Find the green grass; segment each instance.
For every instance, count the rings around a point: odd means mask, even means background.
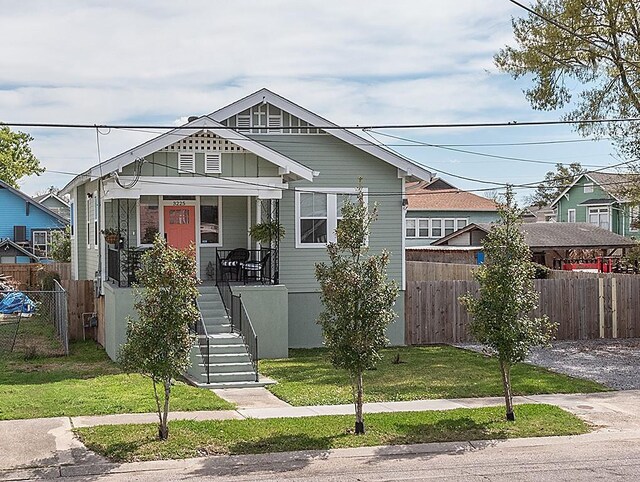
[[[104,350],[91,341],[70,343],[70,356],[61,356],[59,344],[53,339],[50,327],[35,319],[22,320],[15,351],[0,358],[0,420],[47,417],[153,412],[155,408],[151,381],[140,375],[129,375],[122,373],[118,366],[108,358]],[[210,391],[196,388],[177,381],[172,390],[171,411],[213,410],[231,409],[235,407],[218,397]]]
[[[498,396],[502,396],[502,384],[497,361],[477,353],[448,346],[392,348],[383,350],[383,358],[378,364],[376,369],[365,372],[365,401],[370,402]],[[332,368],[325,349],[291,350],[289,359],[266,360],[260,361],[260,373],[276,380],[278,384],[270,386],[269,390],[283,400],[295,406],[352,403],[352,398],[350,382],[346,372]],[[578,393],[608,391],[606,387],[594,382],[558,374],[542,368],[519,363],[511,372],[514,395],[526,395],[548,393]],[[393,365],[392,361],[398,353],[403,363]]]
[[[367,433],[359,436],[353,435],[354,416],[326,416],[295,418],[230,420],[222,421],[171,421],[169,440],[162,442],[157,440],[157,424],[104,426],[76,429],[76,433],[87,447],[117,462],[182,458],[221,454],[248,454],[304,450],[325,450],[335,448],[472,440],[583,434],[590,430],[589,426],[576,417],[555,406],[543,405],[521,405],[516,407],[516,422],[505,422],[503,407],[496,407],[440,411],[368,414],[365,418]]]

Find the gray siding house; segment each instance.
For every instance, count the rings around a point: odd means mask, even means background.
[[[189,372],[195,381],[210,386],[236,386],[254,381],[256,356],[253,337],[237,329],[229,300],[240,303],[256,334],[259,357],[286,357],[288,348],[321,346],[321,331],[315,322],[321,310],[318,285],[314,275],[314,264],[327,259],[326,244],[334,239],[343,196],[353,194],[360,176],[368,203],[378,203],[380,217],[373,227],[369,241],[372,253],[386,249],[392,253],[388,274],[404,289],[404,217],[403,200],[405,183],[431,179],[431,173],[419,165],[370,142],[264,88],[209,115],[190,118],[188,123],[108,160],[73,179],[63,190],[70,195],[72,219],[72,273],[76,279],[95,279],[104,302],[104,347],[113,359],[125,340],[127,315],[135,318],[131,285],[140,254],[158,232],[177,248],[194,243],[202,295],[199,301],[204,327],[199,332],[199,346],[193,352],[194,368]],[[280,223],[285,230],[285,238],[261,245],[249,237],[249,227],[266,221]],[[401,293],[396,304],[398,317],[387,333],[392,344],[404,344],[404,297]],[[225,352],[234,366],[222,362]]]

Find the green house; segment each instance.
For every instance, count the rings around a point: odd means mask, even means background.
[[[431,179],[431,173],[419,165],[373,143],[264,88],[210,114],[189,119],[188,123],[120,154],[74,178],[63,191],[70,195],[72,219],[72,269],[75,279],[95,279],[101,300],[99,340],[113,359],[125,340],[127,316],[135,317],[131,284],[135,281],[135,269],[141,255],[159,232],[172,246],[185,247],[193,243],[201,285],[199,303],[202,319],[197,328],[199,338],[192,354],[193,368],[188,372],[195,382],[208,386],[240,386],[257,382],[257,358],[286,357],[289,347],[314,347],[322,345],[321,330],[315,322],[322,308],[314,272],[315,263],[327,260],[326,244],[334,240],[344,198],[354,193],[361,177],[367,203],[378,203],[379,217],[368,240],[373,253],[386,249],[392,253],[388,274],[404,289],[404,222],[403,195],[406,183]],[[259,243],[248,234],[252,225],[279,224],[286,230],[283,238]],[[398,318],[387,331],[391,344],[404,344],[404,297],[401,292],[396,304]]]
[[[595,172],[588,172],[580,176],[558,196],[551,206],[556,211],[556,218],[558,222],[586,222],[627,237],[637,237],[639,233],[638,227],[634,221],[638,220],[638,206],[631,203],[620,193],[623,188],[629,181],[628,175],[624,174]]]

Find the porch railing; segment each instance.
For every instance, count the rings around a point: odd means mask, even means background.
[[[228,317],[230,321],[232,331],[242,336],[243,340],[248,352],[253,368],[255,375],[255,382],[259,381],[258,364],[258,339],[240,295],[233,294],[228,280],[223,278],[217,285],[222,300]]]
[[[128,287],[137,281],[136,273],[140,266],[142,254],[149,248],[134,248],[122,249],[109,247],[107,250],[107,275],[109,279],[120,287]]]
[[[216,249],[216,283],[219,284],[223,281],[234,282],[239,282],[245,284],[254,282],[264,284],[278,284],[278,276],[279,268],[275,249],[269,248],[254,249],[252,250],[241,248],[230,250]]]

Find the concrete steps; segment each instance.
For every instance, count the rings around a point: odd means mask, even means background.
[[[200,387],[207,388],[235,388],[263,386],[273,382],[267,379],[256,383],[256,375],[249,354],[242,338],[239,334],[232,332],[231,325],[218,291],[216,286],[205,285],[198,288],[201,295],[198,302],[208,335],[208,364],[206,358],[206,350],[197,343],[192,347],[191,354],[192,366],[188,369],[187,377],[191,382]],[[207,364],[209,371],[209,377],[207,381]],[[201,337],[200,342],[205,342]]]

